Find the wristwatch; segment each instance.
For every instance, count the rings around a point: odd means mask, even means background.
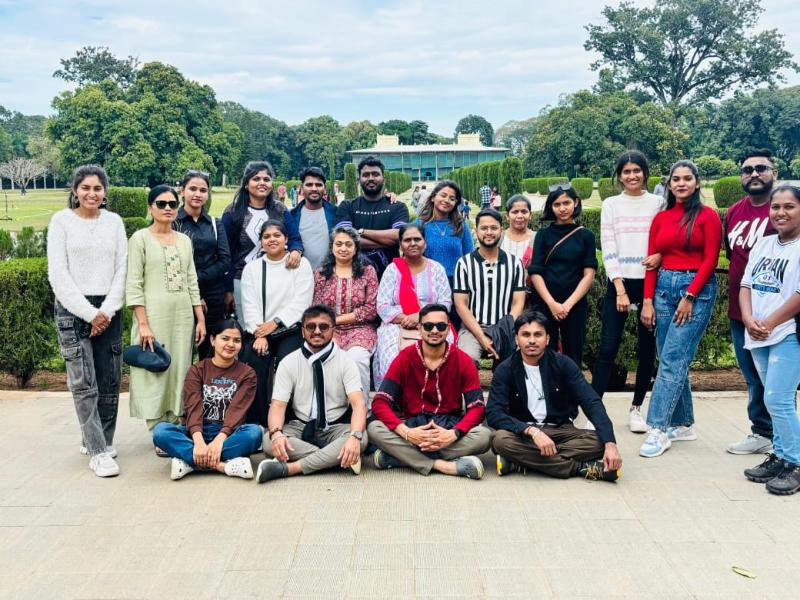
[[[362,441],[363,437],[363,431],[352,431],[351,430],[350,435],[357,439],[357,440]]]
[[[357,234],[358,232],[359,236],[362,236],[364,232],[364,227],[357,229]]]
[[[281,319],[277,317],[275,317],[274,316],[273,321],[276,325],[278,329],[285,327],[285,326]]]
[[[696,299],[696,295],[691,293],[687,292],[684,297],[688,302],[693,303]]]
[[[463,433],[462,431],[456,428],[455,427],[452,431],[455,433],[456,437],[456,441],[460,440],[464,434]]]

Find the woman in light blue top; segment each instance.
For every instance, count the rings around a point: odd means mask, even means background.
[[[471,232],[467,223],[463,218],[461,207],[463,200],[460,188],[454,181],[444,180],[437,184],[420,210],[417,221],[425,226],[424,231],[426,246],[425,256],[443,265],[451,285],[456,263],[463,256],[473,251],[474,247]]]

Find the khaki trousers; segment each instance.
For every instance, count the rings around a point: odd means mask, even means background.
[[[494,452],[501,455],[522,466],[556,478],[567,478],[577,474],[581,462],[601,458],[605,451],[595,431],[579,429],[570,424],[556,426],[545,425],[540,429],[556,443],[557,455],[546,457],[541,455],[539,450],[530,437],[504,430],[496,430],[492,444]]]
[[[350,435],[350,424],[335,424],[323,431],[317,431],[316,440],[321,446],[315,445],[302,440],[302,432],[306,424],[299,420],[293,420],[283,426],[283,431],[294,450],[288,452],[290,462],[299,461],[304,475],[318,471],[336,467],[340,465],[338,455]],[[265,432],[263,442],[264,453],[269,457],[273,458],[269,434]],[[361,442],[361,452],[363,453],[368,443],[366,432]]]
[[[371,442],[383,451],[394,457],[404,465],[409,467],[424,475],[428,475],[431,471],[435,460],[424,453],[393,431],[388,429],[383,422],[376,420],[367,425]],[[465,456],[482,454],[489,449],[491,441],[491,431],[486,427],[480,425],[473,428],[459,440],[438,452],[442,460],[451,460]]]

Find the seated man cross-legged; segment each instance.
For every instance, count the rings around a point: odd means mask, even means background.
[[[278,365],[268,417],[268,433],[264,434],[264,453],[271,458],[263,461],[258,466],[256,477],[259,484],[277,478],[310,473],[339,466],[359,475],[361,468],[361,454],[367,446],[367,438],[365,434],[367,410],[359,371],[355,362],[333,342],[336,315],[328,305],[314,305],[305,310],[301,319],[304,346],[286,356]]]
[[[498,366],[493,378],[486,410],[488,424],[497,430],[492,444],[497,457],[497,472],[501,476],[513,471],[531,470],[559,478],[581,476],[593,480],[617,481],[622,462],[616,446],[612,424],[598,395],[586,381],[578,366],[569,358],[548,348],[549,337],[546,332],[547,319],[541,312],[526,311],[514,321],[518,351]],[[578,429],[573,424],[580,406],[597,431]]]
[[[430,304],[420,309],[418,328],[422,340],[402,350],[391,364],[372,405],[374,419],[368,426],[369,438],[378,449],[374,455],[374,464],[379,469],[407,466],[426,476],[433,470],[446,474],[480,479],[485,471],[478,455],[488,451],[491,438],[491,431],[482,425],[485,404],[475,364],[467,354],[445,340],[450,326],[448,308],[440,304]]]

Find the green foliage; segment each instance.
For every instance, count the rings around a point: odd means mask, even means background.
[[[725,176],[732,176],[737,174],[739,169],[737,165],[734,161],[727,159],[722,159],[713,155],[704,155],[693,160],[698,168],[699,175],[703,178],[710,179]]]
[[[57,346],[53,321],[53,296],[48,283],[46,258],[14,259],[0,262],[0,370],[13,374],[19,387],[25,387],[37,368],[48,362],[54,357]]]
[[[537,178],[538,194],[545,196],[549,193],[548,178],[546,177]]]
[[[454,134],[455,138],[460,133],[479,133],[481,143],[485,146],[492,146],[494,141],[494,131],[492,125],[484,117],[477,115],[469,114],[463,118],[457,123]]]
[[[663,105],[671,105],[698,103],[721,97],[734,86],[749,88],[785,80],[782,69],[798,67],[784,45],[783,36],[775,30],[764,30],[757,25],[762,10],[759,0],[663,0],[653,6],[638,7],[629,2],[623,2],[617,7],[607,6],[603,9],[604,25],[587,25],[588,39],[584,45],[585,49],[599,54],[600,58],[590,66],[595,70],[606,66],[617,84],[645,90]]]
[[[126,59],[117,59],[107,47],[84,46],[76,52],[74,57],[67,59],[60,59],[62,68],[53,73],[53,77],[75,83],[79,86],[91,83],[97,84],[105,80],[110,80],[119,84],[123,87],[129,87],[135,79],[139,63],[138,58],[130,56]]]
[[[568,177],[562,176],[552,176],[545,178],[547,188],[546,189],[545,195],[549,193],[549,187],[554,185],[561,184],[569,183]]]
[[[147,202],[148,192],[145,188],[125,187],[121,187],[111,186],[107,192],[108,209],[124,218],[129,217],[135,217],[144,218],[147,214]]]
[[[411,188],[411,177],[404,173],[385,171],[385,190],[399,194],[400,194]]]
[[[612,178],[602,178],[598,180],[598,192],[602,200],[619,193],[618,189],[616,187]]]
[[[789,169],[791,176],[796,179],[800,179],[800,154],[793,159],[789,165]]]
[[[17,233],[14,254],[14,258],[36,258],[46,256],[45,239],[43,232],[36,232],[33,227],[28,226],[23,228]]]
[[[592,231],[595,237],[595,244],[597,249],[601,250],[600,231],[600,217],[601,213],[600,209],[592,208],[587,208],[583,205],[583,209],[578,219],[581,225]]]
[[[500,161],[487,162],[457,169],[451,172],[450,178],[458,184],[464,197],[475,203],[480,203],[480,189],[485,182],[492,188],[496,187],[506,201],[510,195],[523,191],[522,176],[522,162],[517,158],[512,156]]]
[[[570,183],[577,193],[580,198],[584,200],[588,200],[592,194],[594,182],[591,178],[573,178]]]
[[[523,190],[527,193],[533,194],[538,193],[538,182],[537,178],[526,178],[522,180]]]
[[[441,143],[440,136],[428,131],[428,124],[420,120],[416,120],[409,122],[398,119],[393,119],[378,124],[376,133],[387,135],[398,135],[400,144],[408,145],[417,144],[432,144]],[[369,144],[352,145],[350,149],[356,149],[370,147],[375,143],[374,135],[369,138]]]
[[[501,185],[498,187],[502,197],[506,200],[515,194],[521,193],[523,189],[522,179],[523,171],[522,161],[513,155],[500,162],[500,177]]]
[[[16,157],[29,157],[28,144],[31,138],[42,134],[45,117],[38,115],[25,115],[17,111],[9,111],[0,104],[0,128],[10,136],[10,153],[7,158]],[[2,163],[3,145],[9,141],[0,133],[0,161]]]
[[[713,187],[715,202],[718,208],[727,208],[740,199],[745,195],[741,182],[740,177],[736,176],[722,177],[716,181]]]
[[[651,175],[648,179],[646,186],[648,192],[653,193],[656,186],[660,181],[661,177],[657,176]]]
[[[345,195],[345,199],[351,200],[358,196],[358,182],[356,170],[356,165],[351,162],[347,162],[344,167],[344,187],[343,191]]]
[[[12,158],[13,154],[13,146],[12,148],[13,141],[11,135],[4,130],[5,129],[0,129],[0,164]]]
[[[14,244],[13,239],[9,231],[4,229],[0,229],[0,261],[11,257],[13,253],[14,248]]]
[[[146,228],[149,224],[148,218],[140,217],[123,217],[123,221],[127,238],[130,238],[133,233],[138,230]]]

